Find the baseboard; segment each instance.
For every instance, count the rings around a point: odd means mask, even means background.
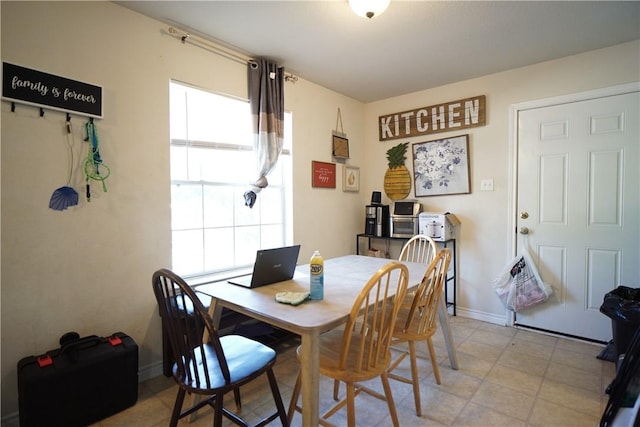
[[[1,418],[0,422],[2,426],[8,425],[15,426],[19,425],[19,415],[18,411],[8,415]]]
[[[466,308],[457,306],[456,309],[456,315],[458,316],[486,322],[503,326],[510,326],[507,317],[504,315],[498,315],[491,313]]]
[[[161,360],[140,368],[139,367],[138,378],[139,383],[155,378],[164,374],[163,369],[163,363]]]

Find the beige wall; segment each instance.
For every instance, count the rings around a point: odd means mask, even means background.
[[[51,193],[66,182],[67,164],[63,113],[47,111],[41,119],[36,108],[18,105],[12,114],[8,102],[1,102],[2,261],[1,284],[2,417],[17,412],[16,364],[21,357],[57,347],[57,338],[66,331],[105,335],[120,329],[132,335],[140,346],[141,376],[151,376],[160,373],[160,325],[149,281],[153,270],[171,264],[168,129],[168,83],[171,78],[235,96],[246,96],[246,67],[192,46],[185,46],[162,33],[163,25],[109,2],[1,2],[1,60],[103,86],[104,118],[97,121],[102,157],[113,173],[107,181],[108,193],[93,185],[94,200],[87,204],[82,194],[79,206],[60,213],[47,208]],[[327,257],[355,252],[355,234],[363,230],[363,214],[372,190],[382,190],[382,178],[386,167],[385,152],[392,144],[377,141],[376,116],[480,94],[487,95],[488,114],[487,126],[470,130],[472,195],[420,198],[428,210],[451,210],[463,220],[460,239],[460,297],[463,313],[499,319],[505,314],[488,285],[507,261],[507,243],[508,107],[512,103],[640,80],[638,42],[365,105],[304,80],[286,85],[285,104],[294,116],[294,240],[302,245],[301,263],[317,248]],[[361,168],[362,180],[360,193],[342,193],[340,166],[336,190],[310,188],[311,160],[330,161],[330,137],[340,107],[345,131],[350,139],[351,164]],[[73,116],[76,149],[81,148],[83,117]],[[478,192],[479,179],[494,178],[495,192]],[[73,183],[80,190],[83,183],[79,169]],[[430,138],[413,138],[412,142],[434,139],[446,133]]]

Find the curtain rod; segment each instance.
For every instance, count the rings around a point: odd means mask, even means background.
[[[254,59],[250,57],[231,50],[208,40],[191,34],[185,31],[179,30],[172,26],[167,29],[169,35],[179,40],[184,44],[188,43],[241,64],[247,65],[255,61]],[[299,78],[291,73],[285,72],[284,81],[296,83]]]

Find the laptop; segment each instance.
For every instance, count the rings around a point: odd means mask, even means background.
[[[259,250],[257,252],[252,274],[230,279],[227,281],[232,284],[249,288],[254,288],[292,279],[294,274],[300,249],[300,245],[284,247],[271,249]]]

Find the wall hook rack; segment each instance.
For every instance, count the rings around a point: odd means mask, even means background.
[[[30,83],[30,87],[25,89],[22,85],[8,85],[8,87],[3,86],[2,99],[11,102],[15,102],[40,107],[40,117],[44,116],[44,108],[65,112],[69,111],[85,116],[102,118],[102,87],[88,83],[79,81],[2,61],[3,78],[4,82],[16,80]]]

